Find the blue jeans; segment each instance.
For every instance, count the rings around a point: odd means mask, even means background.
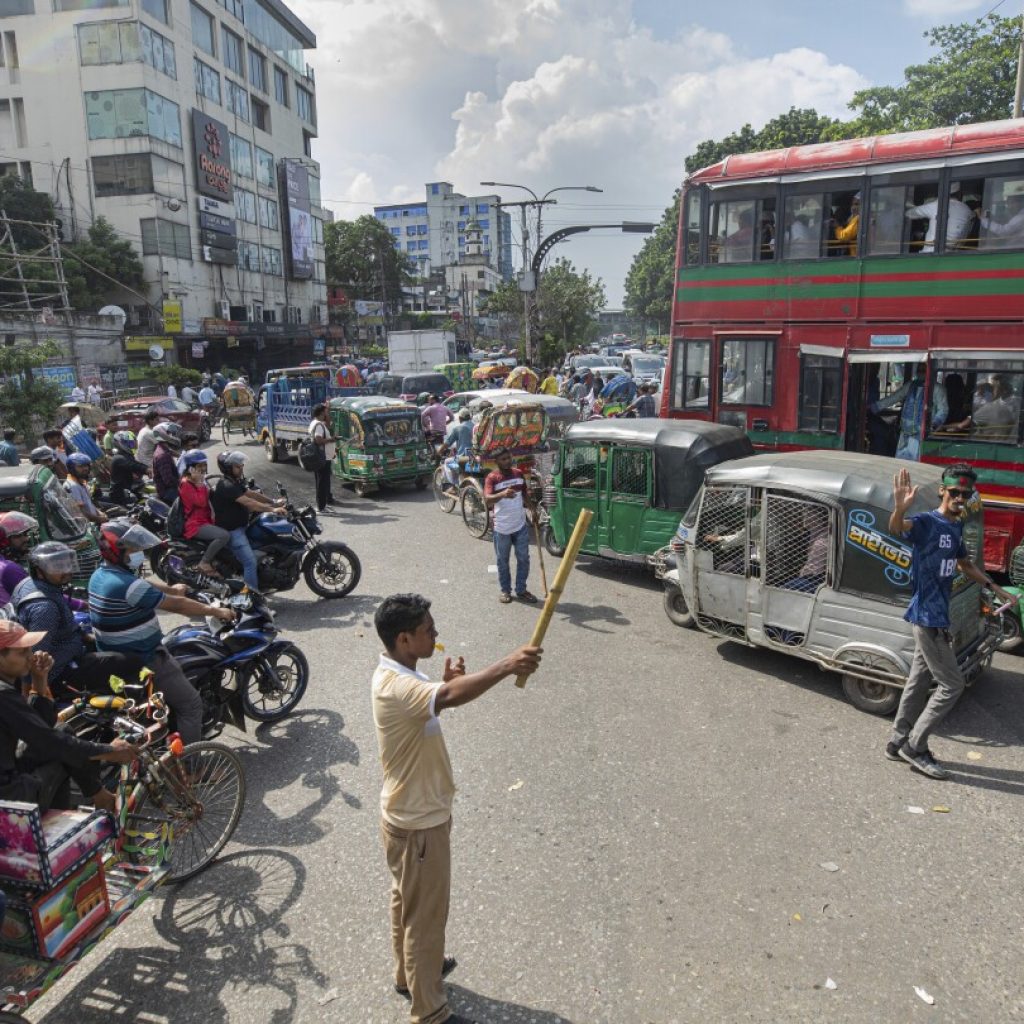
[[[244,583],[252,590],[258,590],[257,559],[248,540],[245,527],[240,527],[230,531],[230,539],[229,544],[233,553],[242,566]]]
[[[511,593],[510,554],[514,546],[516,558],[516,595],[522,594],[526,590],[530,565],[530,539],[529,524],[525,523],[516,533],[508,534],[494,533],[494,544],[496,556],[500,589],[502,593]]]

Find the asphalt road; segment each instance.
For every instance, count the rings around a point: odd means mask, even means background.
[[[480,1021],[591,1024],[619,1022],[1004,1022],[1024,1019],[1021,870],[1024,717],[1018,660],[1004,656],[947,720],[933,748],[958,773],[951,783],[932,782],[881,756],[888,726],[845,703],[835,678],[796,660],[674,628],[662,613],[660,589],[643,572],[606,563],[580,562],[550,630],[542,670],[523,691],[507,683],[443,720],[459,788],[454,814],[454,870],[449,946],[461,963],[450,979],[452,1007]],[[499,605],[492,546],[470,538],[459,520],[411,489],[361,501],[347,493],[342,513],[327,520],[327,535],[351,543],[363,561],[363,579],[353,597],[336,603],[317,601],[303,588],[275,599],[279,624],[309,655],[314,678],[299,712],[280,725],[226,737],[246,762],[249,800],[233,844],[203,876],[155,897],[33,1009],[29,1017],[40,1024],[365,1022],[396,1024],[407,1019],[406,1004],[390,990],[386,869],[377,834],[379,771],[368,686],[379,648],[370,620],[382,595],[411,589],[430,595],[446,650],[479,667],[529,638],[536,609]],[[265,484],[280,476],[298,496],[312,481],[293,465],[271,468],[251,445],[256,476]]]

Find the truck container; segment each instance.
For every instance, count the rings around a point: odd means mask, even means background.
[[[391,374],[400,375],[430,371],[438,364],[453,363],[457,361],[456,338],[454,332],[441,330],[411,330],[409,331],[391,331],[388,336],[389,370]]]

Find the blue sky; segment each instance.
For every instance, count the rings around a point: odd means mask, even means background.
[[[481,193],[480,180],[518,181],[541,193],[558,186],[596,183],[603,195],[568,194],[543,217],[546,231],[571,224],[657,219],[683,178],[683,160],[702,139],[723,137],[749,121],[756,127],[793,106],[812,107],[829,116],[848,117],[847,103],[857,88],[900,82],[905,65],[927,61],[931,51],[922,35],[928,27],[980,18],[997,2],[966,0],[726,0],[701,4],[664,0],[290,0],[296,11],[318,34],[318,49],[307,56],[316,71],[320,132],[313,154],[322,163],[324,203],[341,219],[351,219],[379,204],[421,200],[426,182],[446,179],[465,195]],[[591,231],[555,250],[603,278],[611,306],[621,305],[624,276],[643,236]],[[1022,0],[1004,0],[999,13],[1020,15]]]

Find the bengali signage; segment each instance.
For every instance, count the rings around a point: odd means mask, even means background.
[[[125,336],[125,349],[129,352],[147,352],[152,346],[157,346],[166,351],[171,349],[175,346],[172,338],[168,337],[144,336]]]
[[[57,385],[66,393],[70,393],[76,385],[76,374],[73,366],[46,366],[33,368],[32,372],[35,377],[45,379]]]
[[[905,334],[898,335],[870,335],[869,344],[871,348],[909,348],[910,344],[910,336]]]
[[[193,148],[194,153],[197,189],[201,194],[222,202],[231,201],[233,194],[233,180],[230,159],[229,134],[226,124],[194,107],[192,114]]]
[[[183,328],[182,319],[182,305],[181,301],[165,300],[162,303],[162,314],[165,331],[171,334],[181,333]]]
[[[191,354],[193,358],[203,358],[205,355],[205,351],[206,343],[202,341],[197,342],[192,342],[191,347]]]
[[[313,218],[310,209],[309,175],[306,167],[299,160],[281,160],[280,171],[281,194],[287,229],[290,275],[294,279],[312,279],[314,272]]]

